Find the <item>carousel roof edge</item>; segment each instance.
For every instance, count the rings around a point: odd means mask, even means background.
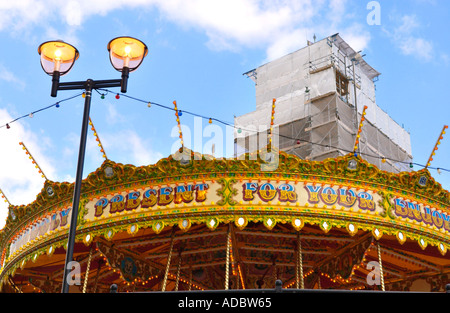
[[[126,186],[133,182],[147,183],[151,181],[156,182],[164,178],[170,177],[174,180],[185,180],[187,176],[199,174],[208,175],[216,173],[232,173],[257,174],[267,176],[279,175],[283,179],[313,180],[319,183],[333,182],[335,184],[344,184],[349,181],[358,183],[369,184],[371,188],[388,190],[398,190],[419,196],[432,199],[445,209],[450,209],[450,193],[446,190],[434,179],[426,168],[419,171],[394,173],[381,170],[358,155],[348,154],[344,156],[317,161],[304,160],[282,151],[273,150],[269,152],[260,150],[253,153],[248,153],[237,158],[215,158],[210,155],[204,155],[184,148],[152,165],[137,166],[119,163],[107,159],[95,171],[91,173],[83,180],[81,194],[85,197],[90,193],[114,186]],[[70,204],[72,200],[74,183],[64,182],[57,182],[46,180],[41,191],[32,203],[24,205],[9,205],[9,213],[4,227],[0,232],[0,244],[7,234],[21,224],[30,219],[46,213],[56,205]],[[272,157],[269,162],[265,161],[269,153]]]

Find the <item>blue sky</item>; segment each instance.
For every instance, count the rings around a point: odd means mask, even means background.
[[[304,47],[314,34],[319,39],[338,33],[356,50],[362,50],[367,62],[382,73],[376,85],[377,104],[410,132],[414,163],[425,164],[444,125],[450,125],[449,91],[450,49],[450,2],[445,0],[378,1],[381,15],[380,25],[368,25],[367,15],[372,11],[366,7],[370,1],[332,0],[263,1],[251,0],[119,0],[115,1],[99,0],[22,0],[18,1],[0,0],[0,126],[17,118],[75,95],[79,91],[60,91],[57,98],[50,98],[51,79],[41,69],[37,48],[43,41],[61,39],[76,46],[81,55],[70,73],[62,77],[61,81],[120,78],[120,74],[110,66],[106,45],[113,38],[124,35],[136,37],[147,44],[149,52],[141,67],[130,75],[127,95],[171,107],[176,99],[179,109],[233,123],[233,117],[255,110],[255,84],[242,74],[280,56]],[[0,127],[0,186],[12,204],[18,205],[32,202],[45,183],[18,144],[23,141],[50,180],[74,182],[84,98],[78,97],[10,124],[10,129]],[[170,154],[177,138],[170,136],[176,125],[174,112],[124,97],[116,100],[115,93],[108,93],[104,99],[94,92],[90,114],[108,156],[113,161],[138,165],[152,164]],[[103,159],[90,130],[84,176],[101,165]],[[450,134],[445,134],[431,166],[450,169]],[[450,172],[430,170],[431,175],[448,190],[450,186]],[[210,154],[209,138],[205,135],[192,144],[195,150]],[[193,130],[194,117],[183,113],[180,122]],[[8,205],[0,202],[0,228],[4,223]],[[207,129],[208,121],[203,119],[201,131]],[[231,153],[224,148],[224,156]]]

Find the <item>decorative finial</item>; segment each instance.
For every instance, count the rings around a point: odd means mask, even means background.
[[[272,106],[271,117],[269,133],[269,147],[271,148],[272,143],[273,131],[274,120],[275,110],[276,104],[275,106],[276,101],[275,97],[272,101]]]
[[[354,151],[353,151],[356,157],[357,151],[359,149],[359,145],[360,135],[362,131],[363,123],[364,120],[365,122],[366,109],[369,107],[365,106],[364,106],[361,118],[359,125],[358,130],[356,137],[354,148]]]
[[[48,179],[36,161],[27,148],[23,142],[19,142],[20,145],[22,145],[22,149],[26,151],[26,153],[29,157],[29,158],[35,166],[36,169],[38,169],[38,172],[41,174],[42,178],[45,178],[45,180],[49,180]]]
[[[89,118],[89,124],[91,127],[91,129],[94,133],[95,138],[96,136],[96,140],[98,143],[99,148],[100,146],[100,152],[101,152],[104,159],[107,160],[108,160],[103,146],[96,130],[92,121],[90,117]]]
[[[178,110],[176,101],[173,101],[175,113],[176,119],[178,125],[179,131],[179,136],[182,148],[184,148],[184,145],[182,131],[181,127],[180,120],[179,116],[181,115]]]
[[[443,138],[443,136],[446,132],[446,129],[448,129],[448,127],[449,126],[445,125],[442,130],[438,139],[430,156],[427,163],[425,168],[428,168],[433,160],[433,156],[435,156],[435,151],[439,150],[438,149],[439,144],[440,146],[440,142]]]
[[[1,188],[0,190],[1,198],[5,199],[4,200],[4,202],[8,203],[10,206],[11,204],[10,202],[2,190]]]

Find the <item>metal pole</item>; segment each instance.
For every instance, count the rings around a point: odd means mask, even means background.
[[[91,95],[94,82],[90,78],[86,82],[85,88],[86,92],[84,110],[82,124],[77,169],[73,199],[72,212],[69,231],[65,264],[62,288],[63,293],[69,293],[69,285],[67,279],[67,277],[71,271],[71,268],[68,268],[69,263],[73,261],[73,253],[75,241],[78,213],[80,198],[83,170],[85,155],[87,136],[89,119],[91,100]]]
[[[299,289],[300,285],[299,276],[299,259],[297,255],[296,260],[296,289]],[[297,252],[298,254],[298,250],[297,248]]]
[[[385,291],[384,277],[383,270],[381,254],[381,250],[379,242],[377,240],[377,250],[379,266],[380,273],[381,287],[382,291]]]
[[[87,267],[85,274],[85,278],[82,292],[85,293],[86,293],[88,280],[90,268],[91,263],[92,255],[93,248],[91,247],[89,254],[88,260]]]
[[[177,267],[177,271],[175,287],[175,291],[178,291],[180,275],[181,265],[182,259],[181,250],[180,248],[179,254],[179,258]]]
[[[297,289],[299,288],[298,284],[299,282],[300,284],[300,288],[303,289],[304,289],[304,285],[303,268],[302,249],[301,243],[300,232],[298,232],[297,235],[297,243],[298,245],[297,250],[298,256],[297,254],[298,261],[297,259],[298,265],[298,276],[300,280],[298,283],[297,279]]]
[[[189,286],[188,290],[191,291],[192,287],[192,268],[190,265],[189,269],[190,273],[189,274]]]
[[[225,287],[224,285],[225,290],[228,290],[229,288],[229,273],[230,259],[230,255],[231,237],[231,223],[228,228],[227,236],[226,255],[225,274]]]
[[[164,292],[166,288],[168,275],[171,261],[172,254],[174,242],[175,230],[173,227],[172,231],[170,247],[168,255],[167,263],[164,277],[163,281],[162,292]]]

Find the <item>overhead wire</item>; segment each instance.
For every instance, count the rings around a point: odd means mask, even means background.
[[[16,118],[7,123],[0,125],[0,128],[6,127],[9,128],[11,124],[24,118],[33,117],[34,115],[35,114],[44,111],[53,107],[59,107],[60,105],[60,103],[73,99],[83,94],[81,93],[79,93],[77,94],[64,99],[58,101],[52,104],[47,106],[31,112],[22,116]]]
[[[117,93],[108,89],[100,88],[93,88],[104,100],[105,95],[110,94],[108,93],[115,94],[117,99],[117,96],[124,97],[139,102],[160,107],[167,110],[175,111],[175,108],[159,103],[142,99],[123,93]],[[31,117],[35,114],[44,111],[53,107],[59,107],[60,103],[76,98],[84,93],[78,93],[78,94],[62,99],[52,104],[18,117],[0,126],[0,128],[6,127],[9,128],[11,124],[24,118]],[[259,131],[252,129],[248,129],[244,127],[238,127],[234,124],[211,116],[207,116],[186,110],[177,110],[182,114],[187,114],[207,120],[211,123],[212,120],[223,125],[228,126],[234,129],[239,129],[243,131],[256,133]],[[382,159],[397,163],[411,166],[412,165],[424,168],[432,169],[440,171],[450,172],[450,169],[439,167],[432,167],[421,164],[420,163],[394,159],[372,154],[359,152],[359,155],[378,159]],[[318,146],[335,149],[348,153],[354,153],[354,151],[352,150],[334,146],[327,144],[316,143],[306,139],[296,138],[275,132],[272,132],[272,134],[286,139]],[[105,93],[100,93],[100,91],[107,92]]]
[[[247,132],[259,132],[252,129],[247,129],[244,127],[238,127],[232,123],[226,121],[211,117],[209,117],[196,113],[185,110],[179,110],[180,112],[188,114],[208,120],[210,119],[215,121],[226,126],[231,127],[235,129],[240,129]],[[316,143],[308,140],[297,138],[293,138],[293,137],[274,132],[272,133],[281,137],[290,140],[305,142],[306,143],[323,147],[337,149],[347,153],[354,153],[354,151],[346,149],[341,147],[337,147],[327,144]],[[402,164],[407,165],[413,165],[424,168],[427,166],[422,164],[414,162],[399,160],[394,159],[372,154],[366,153],[358,153],[359,155],[369,157],[380,159],[388,160],[393,162]],[[156,106],[173,111],[173,108],[159,103],[149,101],[124,94],[119,93],[121,97],[122,96],[139,102],[146,103],[150,103]],[[439,167],[429,167],[427,168],[441,171],[450,172],[450,169]],[[110,90],[102,89],[107,92],[111,92]]]

